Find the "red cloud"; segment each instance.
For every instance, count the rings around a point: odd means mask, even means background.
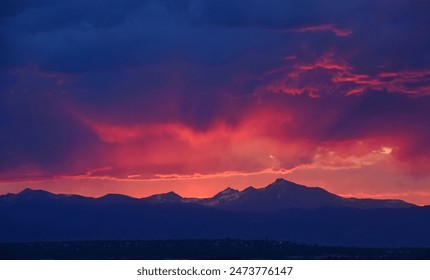
[[[342,37],[344,37],[352,35],[352,30],[344,29],[339,28],[332,24],[325,24],[323,25],[309,26],[288,30],[291,32],[297,32],[301,33],[312,32],[331,32],[337,36]]]
[[[390,72],[382,71],[378,73],[357,73],[355,69],[343,59],[339,58],[335,52],[328,52],[311,63],[301,62],[297,59],[273,70],[267,71],[262,79],[266,82],[256,90],[258,94],[271,93],[281,93],[295,95],[306,94],[312,97],[317,97],[328,94],[333,94],[354,95],[363,93],[371,90],[386,91],[390,93],[400,93],[415,96],[423,96],[430,95],[430,69],[405,69],[394,72]]]
[[[361,93],[367,90],[386,90],[387,92],[409,94],[415,96],[419,96],[430,95],[430,69],[409,69],[396,72],[382,72],[374,75],[356,74],[349,71],[338,72],[332,79],[333,82],[337,84],[348,84],[354,88],[349,90],[347,94]]]
[[[243,115],[241,120],[233,126],[221,120],[204,130],[199,130],[180,122],[172,122],[141,124],[114,123],[80,117],[84,124],[90,128],[107,147],[107,153],[100,160],[100,165],[112,167],[108,169],[96,170],[120,178],[147,178],[158,174],[158,178],[163,178],[167,174],[172,174],[172,169],[176,173],[188,176],[196,173],[205,174],[215,174],[219,173],[232,174],[238,174],[260,172],[264,170],[278,170],[284,168],[291,168],[311,159],[313,147],[308,143],[302,142],[299,138],[286,135],[282,128],[291,121],[291,111],[287,110],[282,111],[277,108],[252,108],[252,113]],[[99,172],[86,172],[85,176],[100,175]],[[289,145],[284,145],[285,136],[289,139]]]

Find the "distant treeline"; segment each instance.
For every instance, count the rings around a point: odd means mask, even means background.
[[[54,242],[18,243],[0,243],[0,259],[48,259],[61,260],[78,259],[87,260],[96,259],[107,260],[111,259],[116,260],[124,259],[128,260],[137,259],[219,259],[223,260],[236,259],[304,259],[308,260],[321,259],[349,259],[353,260],[404,259],[423,259],[430,260],[430,248],[364,248],[342,247],[330,247],[300,244],[289,242],[265,240],[249,240],[224,239],[220,240],[161,240],[139,241],[88,241]]]

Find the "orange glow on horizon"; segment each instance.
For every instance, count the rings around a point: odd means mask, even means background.
[[[156,194],[173,191],[184,197],[204,198],[213,196],[228,187],[239,190],[243,190],[250,186],[262,188],[281,177],[297,183],[312,187],[316,186],[321,187],[335,194],[346,197],[384,199],[401,199],[419,205],[430,205],[430,193],[425,190],[424,182],[414,183],[420,190],[415,191],[397,190],[380,184],[377,189],[370,186],[363,189],[361,184],[369,179],[361,177],[361,182],[347,182],[342,177],[342,173],[349,174],[347,169],[341,170],[337,169],[322,171],[310,167],[306,169],[300,169],[293,171],[276,172],[270,171],[247,175],[243,174],[231,175],[220,174],[205,177],[187,178],[166,178],[154,180],[122,180],[107,178],[67,178],[42,181],[36,181],[0,183],[1,193],[18,193],[27,187],[46,190],[58,194],[77,194],[92,197],[99,197],[111,193],[117,193],[139,198],[146,197]],[[338,172],[339,178],[332,177],[331,172]],[[391,181],[408,182],[396,177]],[[313,174],[313,179],[302,174]],[[381,193],[381,187],[388,190]],[[356,180],[359,176],[353,176]],[[350,193],[344,192],[349,189]]]

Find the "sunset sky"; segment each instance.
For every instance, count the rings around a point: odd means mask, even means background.
[[[0,193],[18,192],[27,187],[61,193],[75,193],[92,196],[119,193],[140,197],[172,190],[183,196],[206,197],[228,187],[243,189],[249,186],[264,187],[279,177],[310,186],[319,186],[337,194],[346,196],[402,199],[422,205],[430,203],[430,3],[426,0],[271,0],[102,0],[96,1],[20,0],[1,3],[0,13]]]

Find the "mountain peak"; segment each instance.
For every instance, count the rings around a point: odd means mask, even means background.
[[[299,186],[299,185],[293,182],[286,180],[282,178],[277,178],[273,183],[268,186],[273,185],[287,185],[285,184],[292,185]]]
[[[237,196],[237,194],[241,193],[238,190],[232,189],[230,186],[222,191],[216,194],[213,198],[222,199],[228,199],[228,198]]]
[[[174,191],[170,191],[170,192],[165,193],[162,195],[166,198],[168,198],[172,200],[178,200],[182,199],[182,196],[181,196],[175,192]]]
[[[301,185],[297,184],[293,182],[286,180],[282,178],[278,178],[274,182],[270,184],[265,188],[262,189],[265,190],[269,190],[280,189],[284,190],[288,188],[289,189],[295,189],[300,190],[309,189],[311,188]]]
[[[160,194],[153,195],[142,199],[149,202],[157,203],[161,202],[162,203],[171,202],[178,203],[176,202],[181,202],[183,198],[181,196],[176,193],[172,191],[169,192]]]
[[[24,200],[29,201],[45,201],[56,197],[58,196],[54,194],[47,191],[41,190],[35,190],[30,188],[26,188],[20,192],[16,194],[13,194],[6,196],[12,199]]]
[[[214,196],[211,198],[206,199],[203,201],[206,201],[207,205],[211,206],[218,205],[223,202],[230,201],[237,199],[240,196],[241,192],[230,187],[229,187],[224,190],[218,193]]]
[[[111,204],[122,203],[127,203],[132,202],[138,200],[132,197],[120,194],[107,194],[103,196],[98,198],[98,200],[102,202]]]
[[[255,187],[251,186],[248,187],[242,191],[243,193],[257,191],[257,189]]]
[[[234,189],[230,187],[227,187],[227,188],[217,194],[218,195],[224,195],[238,193],[239,191]]]
[[[38,196],[42,195],[46,196],[49,195],[53,195],[52,193],[42,190],[34,190],[30,188],[25,188],[25,189],[18,193],[16,194],[19,196],[32,196],[36,195]]]
[[[25,194],[35,192],[37,191],[30,188],[26,188],[24,189],[20,192],[16,194]]]

